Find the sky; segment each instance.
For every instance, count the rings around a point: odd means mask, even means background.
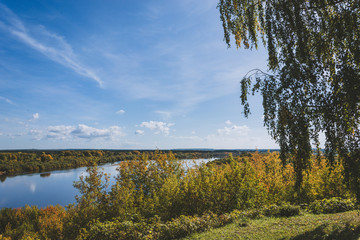
[[[256,68],[267,70],[267,59],[266,50],[262,48],[256,50],[229,48],[223,40],[223,32],[217,7],[217,0],[130,0],[0,0],[0,149],[156,149],[203,148],[228,149],[270,149],[279,147],[268,134],[262,120],[263,112],[261,95],[250,97],[251,114],[247,120],[243,115],[240,97],[240,80],[250,70]]]

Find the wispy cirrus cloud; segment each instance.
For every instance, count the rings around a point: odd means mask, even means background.
[[[216,9],[216,4],[213,0],[197,2],[187,0],[174,3],[164,3],[158,4],[151,1],[145,9],[144,14],[148,19],[137,26],[139,30],[135,33],[138,39],[145,39],[148,45],[141,53],[112,47],[106,38],[98,39],[97,44],[105,47],[100,48],[92,47],[99,50],[98,56],[102,56],[106,66],[122,66],[109,69],[104,73],[106,77],[108,86],[115,90],[124,92],[132,98],[166,102],[168,106],[159,108],[156,113],[160,114],[164,120],[191,112],[205,102],[231,94],[238,94],[239,80],[251,68],[264,66],[263,62],[259,63],[250,53],[231,49],[226,50],[226,44],[222,42],[221,23],[218,19],[218,13]],[[171,22],[167,18],[169,14],[168,7],[173,8]],[[245,55],[246,61],[241,61],[240,56]],[[163,36],[177,36],[175,37],[161,37]],[[201,19],[201,23],[197,20]]]
[[[0,3],[0,29],[1,29],[9,33],[25,44],[44,55],[49,59],[71,69],[78,74],[94,80],[101,86],[103,85],[103,81],[93,72],[93,70],[83,65],[77,58],[70,45],[65,41],[63,37],[50,32],[43,26],[35,26],[27,27],[25,23],[14,13],[8,8],[4,4]]]
[[[7,102],[7,103],[12,105],[16,105],[14,102],[7,98],[0,96],[0,100]]]

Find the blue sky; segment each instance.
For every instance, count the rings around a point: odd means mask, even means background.
[[[188,0],[139,0],[135,1],[121,0],[31,0],[0,0],[0,149],[22,149],[33,148],[42,149],[75,148],[131,149],[217,148],[279,148],[269,136],[262,122],[261,96],[252,97],[250,103],[252,114],[248,119],[243,118],[239,95],[241,78],[252,68],[267,69],[265,50],[228,49],[223,39],[223,32],[217,8],[217,0],[192,1]]]

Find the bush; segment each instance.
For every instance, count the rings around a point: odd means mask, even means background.
[[[83,228],[78,238],[79,240],[112,239],[176,239],[184,237],[196,232],[202,232],[212,228],[216,228],[236,221],[242,219],[242,220],[258,218],[262,217],[263,212],[271,213],[271,216],[293,216],[299,214],[301,208],[288,204],[279,205],[275,205],[265,209],[254,209],[243,211],[235,210],[231,212],[220,215],[217,215],[211,212],[206,213],[200,216],[188,216],[182,215],[169,221],[163,223],[159,217],[155,217],[150,219],[139,219],[135,221],[122,221],[116,220],[101,222],[97,220],[90,223],[87,228]]]
[[[348,211],[356,209],[355,208],[355,204],[353,200],[351,199],[346,199],[338,198],[334,197],[334,198],[319,200],[313,202],[309,204],[308,208],[308,212],[309,211],[316,214],[325,213],[336,213]]]
[[[90,223],[88,228],[82,228],[80,235],[76,238],[79,240],[88,240],[109,239],[107,240],[116,239],[127,239],[131,240],[150,239],[160,239],[157,237],[152,235],[152,224],[148,224],[147,222],[143,221],[139,222],[127,221],[119,222],[118,220],[101,222],[97,220],[91,223]]]
[[[272,205],[268,207],[264,208],[263,212],[265,216],[272,217],[286,217],[295,216],[300,214],[300,207],[298,206],[292,205],[288,203],[283,203],[285,204],[277,205]]]

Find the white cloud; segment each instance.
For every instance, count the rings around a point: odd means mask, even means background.
[[[125,110],[122,109],[118,111],[115,113],[121,115],[125,113]]]
[[[142,130],[136,130],[135,133],[135,135],[144,135],[144,131]]]
[[[76,129],[71,132],[71,135],[75,137],[82,138],[92,139],[97,138],[107,138],[117,136],[121,136],[125,135],[122,132],[121,128],[117,126],[113,126],[109,128],[105,129],[99,129],[91,127],[88,126],[83,124],[79,124]]]
[[[78,74],[94,80],[101,86],[103,85],[102,80],[90,69],[82,64],[77,58],[73,51],[71,46],[65,41],[63,37],[50,32],[43,26],[38,26],[26,27],[24,23],[8,8],[4,5],[0,3],[0,29],[7,31],[14,36],[27,45],[44,55],[51,60],[71,69]]]
[[[245,125],[241,126],[234,125],[230,127],[226,127],[217,130],[218,135],[223,136],[235,135],[240,136],[246,136],[250,130],[248,126]]]
[[[0,100],[2,100],[10,104],[15,105],[15,103],[9,99],[4,97],[0,96]]]
[[[68,126],[62,125],[54,126],[50,126],[47,128],[46,135],[47,138],[64,139],[76,138],[85,139],[112,139],[118,137],[125,136],[121,127],[117,126],[112,126],[108,128],[101,129],[88,126],[84,124],[80,124],[77,126]]]
[[[162,134],[168,135],[170,132],[170,127],[174,125],[173,123],[168,123],[157,121],[151,121],[147,122],[142,122],[140,126],[148,128],[156,132],[155,133],[155,134],[164,133]]]
[[[57,125],[59,126],[49,126],[47,129],[47,138],[56,138],[63,139],[67,138],[71,136],[71,132],[75,130],[77,128],[73,126]]]
[[[39,113],[36,113],[32,115],[32,120],[38,120],[40,118]]]
[[[43,131],[35,129],[29,131],[29,136],[30,134],[33,138],[31,139],[36,140],[41,140],[43,136]]]
[[[231,125],[233,123],[229,120],[228,120],[225,122],[227,125]]]

